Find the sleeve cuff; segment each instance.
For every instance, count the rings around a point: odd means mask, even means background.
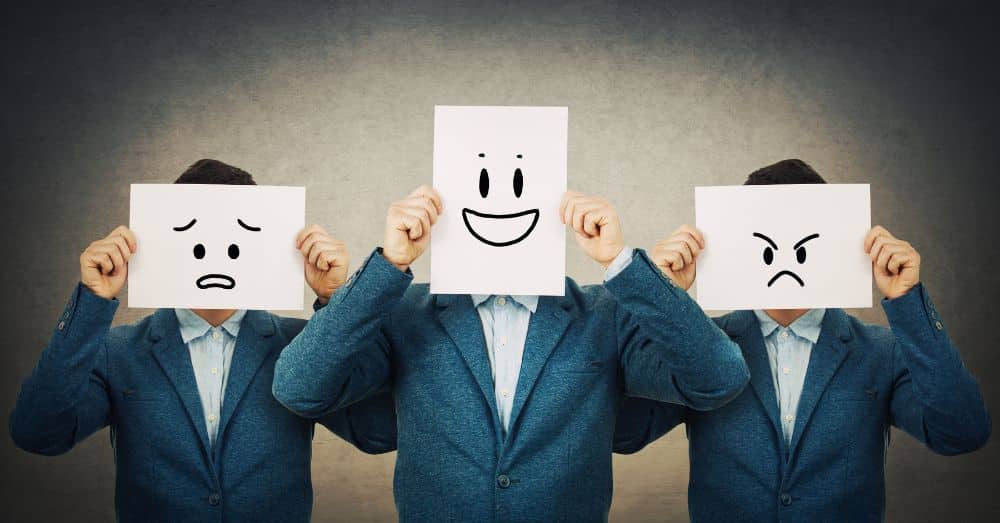
[[[612,279],[622,272],[632,261],[634,254],[634,249],[626,245],[610,264],[608,266],[605,272],[605,276],[604,281],[606,282]]]
[[[928,294],[922,283],[919,283],[902,295],[893,299],[882,299],[881,304],[892,329],[902,329],[907,332],[915,332],[936,336],[944,334],[945,327]]]

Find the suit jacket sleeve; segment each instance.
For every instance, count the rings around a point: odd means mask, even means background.
[[[322,417],[318,421],[332,432],[362,451],[369,454],[379,454],[397,450],[396,415],[393,394],[387,390]]]
[[[937,453],[951,455],[972,451],[984,446],[991,432],[991,421],[977,382],[964,365],[924,287],[919,284],[901,297],[891,300],[884,300],[883,304],[895,341],[893,349],[894,381],[890,408],[893,424],[915,437]]]
[[[686,407],[679,405],[654,401],[642,398],[626,397],[620,409],[617,417],[613,442],[613,452],[623,454],[631,454],[639,451],[649,444],[666,434],[676,426],[684,422]]]
[[[389,340],[384,331],[392,310],[399,301],[412,279],[412,275],[401,272],[375,251],[363,265],[331,298],[327,305],[315,313],[303,329],[282,352],[276,363],[273,387],[274,397],[287,408],[301,416],[317,418],[371,396],[389,385],[391,373]]]
[[[46,455],[55,455],[67,452],[78,442],[109,424],[110,410],[107,382],[107,350],[105,341],[119,301],[98,297],[82,284],[78,284],[57,324],[52,336],[29,377],[24,381],[9,421],[9,428],[12,439],[18,447],[29,452]]]
[[[627,394],[688,406],[696,410],[709,410],[720,407],[737,396],[749,381],[749,373],[739,348],[700,308],[683,290],[678,288],[662,274],[641,250],[637,250],[631,263],[619,274],[605,283],[605,287],[618,299],[617,325],[621,365]]]

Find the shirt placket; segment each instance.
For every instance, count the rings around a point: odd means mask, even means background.
[[[209,410],[207,418],[209,425],[209,432],[213,445],[217,436],[219,420],[221,413],[221,390],[224,373],[224,350],[225,336],[220,327],[214,327],[208,341],[208,353],[210,384],[208,392],[209,402]]]

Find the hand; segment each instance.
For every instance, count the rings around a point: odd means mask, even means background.
[[[563,223],[572,227],[577,242],[590,257],[606,268],[625,247],[619,218],[615,209],[611,203],[603,198],[591,197],[575,191],[567,191],[562,199],[559,210]]]
[[[699,230],[692,226],[684,224],[680,226],[667,238],[657,242],[652,252],[652,259],[659,269],[679,287],[687,291],[694,282],[696,275],[696,259],[705,245],[703,236]]]
[[[120,291],[126,282],[128,261],[137,249],[137,243],[133,232],[124,226],[118,226],[107,236],[90,244],[80,257],[81,283],[92,291],[96,295],[106,299],[113,299]]]
[[[432,188],[425,185],[419,187],[403,199],[393,202],[388,209],[382,255],[401,271],[405,272],[413,261],[423,253],[430,241],[432,227],[443,210],[440,195]]]
[[[891,233],[881,226],[875,226],[867,234],[864,241],[864,249],[871,259],[873,275],[876,285],[885,297],[889,299],[894,299],[903,295],[919,282],[920,254],[907,242],[896,238]]]
[[[326,304],[334,292],[346,282],[349,262],[349,255],[344,242],[334,239],[321,226],[313,224],[305,228],[297,235],[296,246],[304,257],[304,272],[306,281],[316,294],[320,303]]]

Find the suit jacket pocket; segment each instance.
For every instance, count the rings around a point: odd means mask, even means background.
[[[547,371],[554,374],[597,374],[604,370],[606,365],[604,361],[596,360],[590,360],[588,361],[556,362],[557,364],[550,367]]]

